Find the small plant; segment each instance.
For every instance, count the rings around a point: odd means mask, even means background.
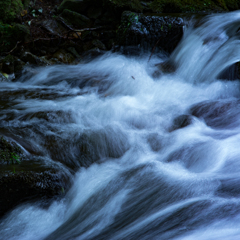
[[[11,158],[9,159],[13,162],[11,163],[14,164],[14,161],[19,164],[20,162],[19,158],[20,160],[20,158],[17,154],[13,153],[11,153]]]
[[[22,152],[21,148],[19,146],[18,147],[16,143],[7,141],[7,140],[2,137],[0,137],[0,160],[4,162],[13,164],[18,163],[20,163],[20,158],[19,154],[23,153]]]

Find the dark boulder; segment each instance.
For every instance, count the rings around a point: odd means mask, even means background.
[[[89,18],[79,13],[66,9],[59,15],[65,20],[66,23],[70,25],[75,26],[78,28],[85,28],[90,26],[91,22]]]
[[[69,167],[74,170],[76,170],[80,167],[88,167],[92,164],[99,161],[104,159],[111,158],[119,158],[130,148],[127,136],[119,129],[115,129],[110,127],[106,127],[106,128],[98,130],[90,130],[80,134],[78,133],[72,135],[70,142],[69,139],[63,139],[57,136],[53,135],[46,136],[45,141],[45,147],[53,160],[61,162]]]
[[[121,24],[118,30],[118,44],[122,46],[139,46],[139,48],[146,50],[152,50],[155,46],[156,50],[161,49],[167,52],[171,53],[179,42],[183,34],[183,28],[184,24],[182,19],[178,17],[164,16],[146,16],[142,14],[133,13],[133,12],[126,11],[122,13]]]
[[[65,33],[66,35],[67,29],[65,29],[60,23],[59,24],[57,20],[53,19],[46,19],[48,20],[43,20],[40,24],[41,27],[49,32],[54,35],[61,36],[63,36]]]

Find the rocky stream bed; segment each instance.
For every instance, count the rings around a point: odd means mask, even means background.
[[[105,1],[83,1],[71,0],[57,1],[52,0],[45,3],[41,1],[15,1],[20,9],[12,7],[16,16],[9,20],[4,14],[0,23],[1,40],[0,53],[0,82],[6,83],[6,88],[0,92],[0,187],[1,191],[0,202],[0,217],[4,216],[11,209],[21,203],[42,199],[42,207],[49,206],[53,200],[60,199],[66,194],[73,182],[73,176],[80,167],[87,167],[103,158],[121,158],[130,147],[126,137],[118,128],[109,128],[102,130],[88,132],[79,136],[73,136],[76,141],[73,147],[67,138],[58,138],[57,128],[49,125],[44,129],[48,132],[43,134],[34,121],[36,117],[40,122],[55,123],[68,123],[73,117],[70,110],[68,115],[60,109],[48,111],[32,111],[19,115],[22,109],[7,111],[17,105],[21,105],[21,99],[25,99],[41,101],[61,99],[70,96],[77,97],[83,95],[82,91],[60,93],[49,90],[47,83],[45,88],[22,88],[8,89],[9,82],[18,84],[31,77],[38,75],[42,67],[59,65],[68,66],[71,73],[75,71],[71,66],[83,65],[96,58],[109,52],[113,53],[117,52],[124,55],[139,55],[146,52],[150,58],[156,53],[166,57],[168,61],[155,64],[154,77],[158,77],[162,74],[174,72],[177,67],[169,57],[180,41],[183,35],[184,29],[192,15],[191,10],[184,14],[168,14],[169,5],[164,5],[165,13],[153,11],[148,2],[142,2],[139,8],[135,6],[126,4],[120,5]],[[80,89],[97,86],[99,94],[105,93],[109,86],[102,81],[106,76],[87,76],[83,74],[83,79],[79,85]],[[190,124],[192,120],[190,116],[195,116],[199,113],[195,109],[195,114],[185,115],[176,118],[170,131],[182,128]],[[232,79],[238,77],[238,64],[231,68]],[[207,12],[201,12],[196,19],[195,23],[196,27],[199,21]],[[158,138],[153,137],[153,148],[158,150]],[[229,70],[222,73],[223,78],[229,78]],[[216,8],[216,11],[226,11],[228,7]],[[34,142],[35,137],[42,140],[40,145]],[[31,125],[24,126],[25,121],[32,121]],[[179,5],[170,5],[170,11]],[[117,142],[116,146],[111,146],[112,142]],[[5,6],[2,2],[0,4],[1,9]],[[64,80],[69,83],[68,75]],[[74,160],[79,157],[78,165]],[[64,145],[65,151],[60,152]],[[106,96],[112,94],[107,91]],[[119,139],[114,136],[119,134]],[[112,147],[116,149],[111,152]],[[108,134],[114,137],[107,137]],[[214,11],[210,7],[209,11]],[[136,76],[131,76],[133,80]]]

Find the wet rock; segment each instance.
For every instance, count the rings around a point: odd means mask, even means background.
[[[21,57],[21,58],[24,62],[28,62],[28,63],[40,66],[45,66],[49,65],[49,62],[47,61],[43,58],[38,57],[35,55],[29,52],[25,52]]]
[[[121,24],[118,30],[117,39],[118,45],[125,46],[138,46],[142,49],[147,50],[152,50],[155,45],[156,49],[161,49],[167,52],[171,53],[177,45],[181,38],[183,34],[183,26],[184,24],[182,19],[178,17],[164,16],[146,16],[128,11],[124,11],[122,15],[121,20]]]
[[[239,123],[240,111],[240,104],[239,100],[228,101],[224,100],[220,100],[216,101],[205,101],[197,104],[190,108],[190,114],[191,114],[196,117],[204,120],[207,125],[216,128],[225,128],[233,126],[237,127]]]
[[[220,185],[217,190],[216,193],[218,196],[225,197],[239,197],[240,195],[240,188],[239,184],[238,179],[232,178],[226,178],[224,179],[220,179]]]
[[[82,134],[78,141],[78,150],[80,150],[79,154],[80,160],[82,165],[88,165],[89,163],[98,161],[101,158],[118,158],[122,156],[129,148],[129,144],[128,141],[127,136],[120,131],[121,130],[117,131],[111,128],[106,128],[108,129],[104,129],[97,131],[91,131],[87,133]]]
[[[107,52],[102,50],[101,50],[97,48],[92,48],[92,49],[85,51],[82,55],[83,63],[85,63],[89,62],[98,57],[103,55],[103,54]]]
[[[0,201],[0,216],[2,216],[14,207],[21,203],[31,200],[40,199],[47,199],[52,198],[58,195],[62,195],[68,188],[69,181],[68,177],[59,171],[55,170],[42,170],[36,173],[36,169],[33,171],[16,170],[18,166],[11,165],[11,171],[0,171],[0,186],[1,190]]]
[[[177,117],[173,120],[173,125],[171,129],[171,131],[177,130],[178,129],[183,128],[191,124],[193,120],[191,115],[184,114],[182,115],[181,115]]]
[[[44,199],[51,198],[57,195],[60,195],[69,188],[70,180],[70,175],[58,165],[47,166],[37,159],[30,160],[24,153],[23,151],[15,142],[7,140],[2,135],[0,138],[0,187],[1,191],[0,198],[0,216],[4,215],[7,211],[19,204],[28,200],[44,198]]]
[[[79,13],[65,9],[61,14],[60,17],[64,18],[65,21],[69,24],[75,26],[79,28],[89,27],[91,23],[90,19],[87,17]]]
[[[78,170],[80,166],[81,167],[88,167],[92,164],[101,160],[101,161],[108,158],[120,158],[130,147],[127,136],[119,129],[108,127],[110,128],[106,128],[98,130],[90,130],[80,134],[76,133],[71,136],[72,140],[64,139],[56,135],[50,135],[46,137],[45,144],[46,149],[49,151],[49,155],[56,161],[59,161],[66,165],[74,170]]]
[[[149,137],[148,135],[147,140],[153,152],[154,151],[156,152],[162,149],[162,138],[159,134],[155,133],[151,133],[153,134],[149,134]]]
[[[157,69],[154,71],[153,76],[154,78],[158,78],[159,77],[163,74],[170,74],[175,72],[177,68],[174,62],[170,60],[167,60],[165,61],[155,65]]]
[[[92,41],[92,44],[96,47],[102,50],[106,50],[106,47],[100,40],[96,39]]]
[[[195,116],[199,118],[211,118],[213,119],[218,117],[230,110],[235,104],[236,106],[236,101],[232,102],[213,101],[206,101],[199,103],[190,108],[190,113],[194,116]]]
[[[59,59],[57,60],[64,63],[72,63],[75,59],[75,57],[70,53],[63,49],[58,50],[55,54],[54,52],[53,58]]]

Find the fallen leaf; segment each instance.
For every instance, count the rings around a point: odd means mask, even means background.
[[[6,73],[2,73],[5,78],[6,76],[7,80],[9,77],[10,76]]]
[[[23,10],[21,13],[21,15],[22,17],[26,15],[27,15],[28,11],[27,13],[27,10]]]
[[[77,38],[81,37],[81,32],[75,32],[75,34],[74,32],[72,36],[75,38]]]

